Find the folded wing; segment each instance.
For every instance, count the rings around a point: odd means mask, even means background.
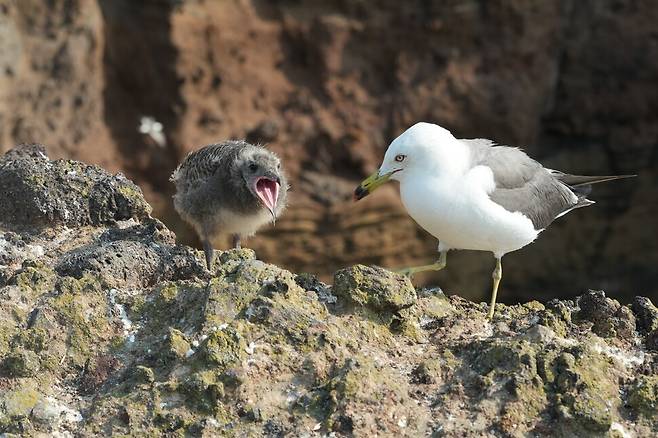
[[[491,200],[511,212],[519,212],[530,219],[537,230],[545,229],[553,220],[575,208],[591,205],[593,202],[586,199],[586,194],[580,193],[561,180],[550,170],[545,168],[539,163],[529,157],[521,149],[504,146],[496,146],[490,140],[480,139],[462,140],[471,149],[472,166],[487,166],[492,170],[496,187],[489,195]]]

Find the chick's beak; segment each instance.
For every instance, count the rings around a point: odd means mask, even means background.
[[[280,178],[276,176],[269,177],[267,176],[256,179],[254,191],[260,199],[262,203],[269,211],[272,216],[273,222],[277,221],[275,212],[279,194],[280,186]]]
[[[390,176],[395,172],[390,172],[383,175],[379,175],[379,171],[377,171],[371,175],[363,181],[361,183],[354,191],[354,201],[357,201],[365,197],[371,193],[390,179]]]

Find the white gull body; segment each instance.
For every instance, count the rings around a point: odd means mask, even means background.
[[[399,181],[402,202],[411,217],[424,229],[440,240],[439,250],[458,249],[491,251],[498,257],[523,247],[534,241],[540,231],[535,229],[531,220],[520,212],[512,212],[491,200],[489,195],[496,187],[493,173],[489,167],[481,165],[473,166],[473,158],[468,144],[455,138],[445,129],[429,123],[417,123],[392,142],[383,163],[394,162],[394,157],[399,154],[406,154],[404,170],[393,173],[391,178]],[[381,169],[380,175],[388,170]]]
[[[424,229],[440,240],[439,250],[459,249],[492,251],[498,259],[505,254],[519,249],[534,241],[539,233],[533,226],[532,221],[519,212],[510,212],[490,200],[486,191],[486,185],[491,176],[487,176],[485,171],[478,171],[467,174],[460,183],[454,181],[446,181],[430,175],[416,175],[400,185],[401,199],[410,216]]]

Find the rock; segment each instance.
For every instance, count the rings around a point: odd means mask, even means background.
[[[139,365],[133,370],[132,375],[137,383],[141,383],[150,384],[155,382],[155,375],[154,371],[150,368],[145,366]]]
[[[202,347],[206,361],[210,364],[216,367],[226,368],[238,362],[244,355],[245,346],[244,341],[241,337],[238,332],[233,329],[227,328],[227,329],[214,331],[210,334]]]
[[[88,393],[93,393],[98,390],[112,375],[115,372],[119,369],[121,364],[118,358],[110,355],[101,355],[89,360],[85,367],[85,370],[81,380],[80,387],[83,392]]]
[[[315,292],[319,301],[328,304],[333,304],[337,302],[337,297],[331,293],[331,287],[323,282],[319,281],[317,277],[311,274],[305,273],[296,276],[295,281],[298,285],[306,290]]]
[[[74,250],[64,256],[56,267],[59,274],[80,278],[85,274],[89,274],[103,278],[114,286],[141,284],[146,285],[154,283],[154,276],[160,265],[161,261],[156,251],[138,242],[123,240]],[[117,283],[116,279],[121,279]]]
[[[185,394],[189,402],[198,406],[200,410],[216,411],[221,399],[225,396],[224,386],[215,371],[199,371],[188,376],[186,380],[182,382],[181,392]]]
[[[6,356],[3,361],[2,366],[5,372],[11,376],[18,377],[31,377],[36,375],[40,369],[40,364],[38,355],[34,352],[29,350],[15,352]]]
[[[102,278],[109,285],[116,287],[132,286],[136,284],[151,285],[159,281],[185,278],[194,275],[201,275],[204,271],[203,266],[191,251],[182,247],[174,247],[174,240],[160,235],[163,225],[157,220],[145,220],[142,224],[102,234],[96,242],[67,252],[59,260],[55,268],[59,274],[80,278],[86,274]]]
[[[600,336],[609,337],[617,337],[621,339],[631,339],[635,330],[635,318],[632,312],[626,307],[621,305],[615,300],[605,297],[604,291],[591,291],[579,298],[578,303],[580,310],[578,314],[579,319],[593,322],[592,330]]]
[[[4,155],[0,160],[0,198],[4,200],[0,205],[0,222],[10,230],[28,229],[32,230],[60,224],[65,226],[100,225],[133,218],[137,219],[146,218],[151,212],[150,206],[144,201],[141,190],[137,186],[122,175],[110,176],[100,168],[69,160],[51,160],[46,156],[44,147],[40,145],[22,145]]]
[[[16,418],[27,417],[37,404],[40,398],[40,394],[33,388],[29,386],[25,388],[7,392],[3,395],[4,413],[8,418]]]
[[[40,399],[34,407],[31,414],[35,421],[42,423],[52,430],[57,430],[60,426],[70,427],[76,427],[76,423],[80,422],[83,418],[81,413],[62,404],[51,397],[45,397],[47,398]]]
[[[646,348],[650,350],[657,351],[658,353],[658,329],[656,329],[647,334],[645,342]]]
[[[413,305],[417,298],[415,289],[407,277],[391,272],[379,267],[373,267],[361,265],[357,265],[338,271],[334,276],[334,282],[333,293],[340,297],[350,300],[358,305],[370,307],[374,310],[385,311],[396,311]]]
[[[429,359],[424,361],[417,365],[412,372],[412,378],[415,383],[426,384],[434,384],[440,381],[441,363],[438,359]]]
[[[602,433],[610,429],[612,423],[619,420],[619,415],[617,409],[621,403],[614,369],[606,358],[599,354],[583,349],[576,349],[560,355],[555,362],[556,369],[555,382],[559,394],[558,411],[566,423],[571,423],[575,430],[581,429],[587,433]]]
[[[244,261],[252,260],[256,260],[255,252],[251,249],[247,248],[243,248],[239,249],[232,249],[220,252],[218,257],[216,257],[216,263],[219,262],[219,268],[225,273],[235,272],[235,270],[241,266]]]
[[[635,411],[648,418],[656,418],[658,415],[658,376],[655,375],[651,376],[642,376],[638,377],[637,382],[631,387],[628,398],[628,403]]]
[[[162,364],[168,365],[172,361],[187,359],[190,349],[190,345],[181,331],[173,328],[169,328],[168,334],[167,334],[162,347],[160,359]]]
[[[407,397],[407,386],[398,379],[394,378],[395,373],[385,367],[379,367],[369,359],[361,356],[347,360],[326,385],[323,391],[316,395],[319,408],[324,404],[328,418],[328,429],[342,435],[371,435],[381,427],[392,432],[407,433],[417,436],[424,433],[426,426],[423,411],[411,410],[405,401]],[[379,400],[379,403],[372,403],[372,400]]]
[[[639,296],[634,298],[633,302],[631,307],[637,319],[637,328],[645,333],[648,333],[658,329],[658,308],[655,307],[649,298]]]
[[[534,343],[539,344],[549,344],[555,340],[556,334],[552,329],[541,324],[533,325],[529,330],[525,332],[524,337],[528,340]]]

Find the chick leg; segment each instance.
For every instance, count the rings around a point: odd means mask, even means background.
[[[239,234],[234,234],[232,237],[233,248],[240,249],[241,247],[241,237]]]
[[[438,271],[446,267],[447,261],[447,251],[441,251],[439,259],[436,263],[432,264],[406,268],[395,271],[396,273],[410,277],[417,273],[421,272],[430,271]]]
[[[501,258],[496,257],[496,267],[494,270],[492,275],[493,279],[493,286],[491,300],[488,315],[488,319],[493,319],[496,301],[497,297],[497,293],[500,281],[502,278],[502,267]]]
[[[203,240],[203,247],[208,271],[212,270],[211,269],[212,264],[214,256],[214,250],[212,246],[212,244],[208,238],[209,237],[205,237]]]

